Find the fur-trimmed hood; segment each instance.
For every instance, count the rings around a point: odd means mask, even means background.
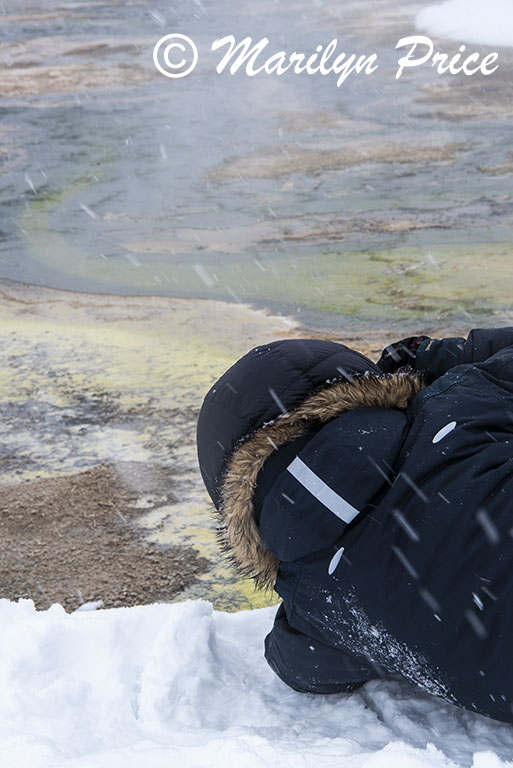
[[[275,583],[279,564],[278,557],[264,548],[254,513],[254,497],[258,474],[266,461],[275,450],[318,426],[322,426],[338,416],[359,406],[406,409],[409,400],[425,386],[426,382],[422,374],[409,370],[389,375],[364,374],[356,376],[350,380],[339,380],[328,384],[308,397],[291,411],[266,424],[258,430],[241,441],[232,454],[228,463],[222,488],[222,502],[218,512],[219,518],[218,537],[222,546],[244,575],[253,577],[257,588],[272,589]]]

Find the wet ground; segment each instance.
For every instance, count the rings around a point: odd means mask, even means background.
[[[221,372],[253,345],[288,335],[320,335],[344,341],[376,359],[385,344],[416,331],[436,336],[464,334],[474,326],[511,323],[513,204],[511,137],[513,52],[500,50],[501,69],[490,78],[443,78],[422,67],[395,81],[396,40],[415,31],[413,18],[421,2],[260,2],[159,2],[14,0],[0,4],[0,417],[1,536],[8,544],[0,565],[0,596],[31,596],[41,608],[58,599],[70,610],[89,600],[111,605],[202,597],[231,610],[265,603],[221,561],[216,547],[210,508],[196,466],[194,432],[202,395]],[[312,50],[338,36],[343,50],[379,54],[381,69],[370,77],[349,78],[339,90],[331,78],[217,76],[210,42],[227,33],[271,38],[269,50]],[[152,65],[152,46],[165,32],[189,33],[200,49],[200,64],[190,77],[170,82]],[[440,41],[440,46],[456,51],[457,44]]]

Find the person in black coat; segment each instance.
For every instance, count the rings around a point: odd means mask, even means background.
[[[322,694],[349,691],[371,679],[405,679],[449,702],[513,724],[513,391],[513,327],[472,330],[467,338],[434,339],[412,336],[386,348],[377,364],[340,343],[307,339],[279,341],[253,349],[224,374],[206,395],[199,417],[197,435],[199,463],[204,482],[219,514],[219,539],[239,568],[260,587],[274,589],[283,599],[264,647],[267,661],[280,678],[295,690]]]

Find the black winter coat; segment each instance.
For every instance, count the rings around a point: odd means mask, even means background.
[[[296,407],[252,433],[232,452],[225,475],[220,508],[224,541],[238,563],[262,585],[273,586],[283,600],[264,648],[267,661],[280,678],[296,690],[323,693],[343,692],[374,678],[404,678],[453,703],[500,720],[513,722],[513,328],[472,331],[466,342],[462,339],[426,340],[418,350],[414,367],[394,374],[345,374],[304,398]]]

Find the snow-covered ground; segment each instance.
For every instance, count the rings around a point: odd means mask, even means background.
[[[476,43],[489,46],[513,46],[513,0],[447,0],[447,2],[427,7],[419,12],[416,18],[416,25],[423,31],[432,36],[452,39],[463,42]]]
[[[354,768],[450,768],[457,766],[496,768],[513,756],[513,728],[452,707],[405,684],[371,682],[354,694],[323,696],[296,693],[283,684],[268,667],[262,655],[263,640],[272,623],[274,608],[231,614],[215,612],[209,602],[198,601],[66,614],[59,605],[38,613],[30,601],[0,601],[0,764],[9,768],[226,768],[300,768],[312,766]]]

